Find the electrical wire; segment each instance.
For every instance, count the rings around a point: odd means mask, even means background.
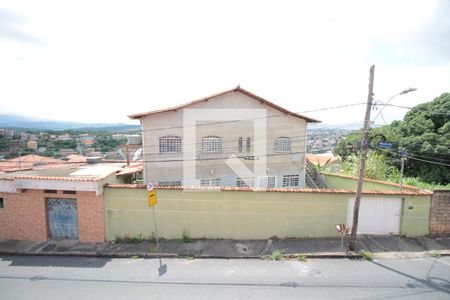
[[[397,153],[388,151],[385,149],[378,147],[371,147],[386,152],[392,154],[396,156],[404,157],[410,159],[419,161],[434,164],[439,165],[446,166],[450,167],[450,164],[447,164],[434,161],[427,160],[421,159],[414,157],[406,155],[403,156]]]
[[[188,126],[181,125],[177,126],[162,127],[158,128],[142,129],[141,131],[143,132],[163,130],[178,129],[182,129],[192,127],[207,126],[224,124],[231,123],[235,123],[239,122],[256,120],[261,119],[277,117],[289,115],[288,113],[280,113],[278,114],[268,115],[263,117],[259,117],[242,119],[222,121],[209,122],[205,123],[196,124]],[[367,104],[365,103],[352,103],[354,104],[349,104],[338,106],[330,107],[326,107],[318,109],[300,112],[294,112],[294,114],[301,114],[305,113],[322,111],[338,109]]]

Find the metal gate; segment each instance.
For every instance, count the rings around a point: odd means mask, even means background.
[[[77,203],[75,199],[48,198],[48,215],[50,234],[50,238],[61,239],[78,239],[78,224]]]
[[[402,200],[399,198],[361,198],[358,223],[358,233],[363,234],[399,234],[400,228],[401,214]],[[351,226],[353,222],[353,211],[355,198],[350,198],[348,202],[348,208],[347,225]]]

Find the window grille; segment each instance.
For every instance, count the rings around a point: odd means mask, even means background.
[[[163,186],[181,186],[181,181],[160,181],[159,180],[158,185]]]
[[[178,136],[164,136],[159,139],[159,152],[162,153],[166,153],[181,152],[182,150],[182,141],[180,137]]]
[[[274,176],[263,176],[259,177],[258,187],[261,188],[274,188],[276,185],[276,177]]]
[[[201,181],[200,185],[203,186],[220,186],[221,183],[221,179],[201,179]]]
[[[255,183],[255,182],[254,178],[237,178],[236,185],[238,187],[254,187]]]
[[[284,175],[283,178],[283,187],[298,187],[299,185],[299,175]]]
[[[291,152],[291,138],[287,137],[280,137],[275,139],[275,143],[274,150],[276,152]]]
[[[223,148],[223,142],[221,137],[213,136],[207,136],[209,137],[204,137],[202,140],[202,150],[205,152],[222,152]]]

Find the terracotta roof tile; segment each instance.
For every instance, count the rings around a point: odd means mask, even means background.
[[[87,161],[87,157],[80,155],[76,154],[72,154],[67,157],[68,158],[67,162],[70,163],[86,163]]]
[[[119,176],[124,175],[132,174],[142,172],[144,168],[143,165],[143,163],[140,164],[127,166],[125,167],[117,173],[115,174]]]
[[[307,153],[306,156],[307,159],[312,163],[316,165],[318,164],[321,166],[325,165],[329,160],[331,164],[332,163],[338,160],[338,157],[335,156],[331,154],[327,155],[321,154],[317,154]]]
[[[307,188],[269,188],[267,189],[256,189],[255,191],[277,192],[298,193],[315,193],[338,194],[354,194],[357,192],[355,190],[347,189],[329,189]],[[225,191],[253,191],[253,189],[246,187],[215,187],[193,186],[160,186],[156,185],[155,188],[161,190],[203,190],[218,191],[216,190]],[[432,194],[431,192],[422,190],[413,191],[411,190],[396,191],[388,190],[383,191],[365,190],[362,194],[373,195],[416,195],[427,196]],[[106,184],[105,187],[115,189],[146,189],[146,184]]]
[[[44,166],[65,164],[65,162],[61,160],[42,156],[33,154],[27,155],[7,160],[0,162],[0,171],[5,172],[11,172],[23,170],[29,170],[38,167],[40,168]]]

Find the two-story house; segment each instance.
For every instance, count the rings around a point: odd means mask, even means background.
[[[307,123],[318,122],[317,120],[289,111],[238,86],[239,87],[175,107],[130,115],[129,118],[140,120],[142,128],[144,160],[144,182],[153,182],[160,185],[207,186],[231,186],[264,188],[281,187],[305,187],[305,170],[307,131]]]

